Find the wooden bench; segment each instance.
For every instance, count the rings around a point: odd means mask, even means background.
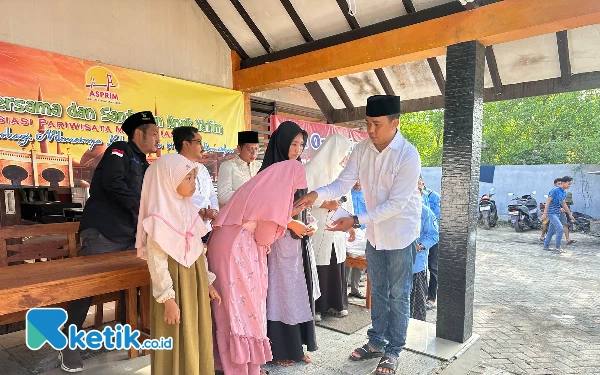
[[[367,270],[366,256],[354,257],[347,256],[346,259],[345,264],[347,267],[351,267],[363,269]],[[369,276],[367,272],[367,277],[366,284],[367,282],[366,295],[366,308],[371,309],[371,298],[370,285]]]
[[[140,314],[142,330],[140,341],[150,337],[147,329],[150,325],[149,316],[150,290],[150,276],[146,261],[137,258],[135,249],[121,252],[70,258],[32,264],[25,264],[2,268],[0,275],[0,320],[12,314],[25,314],[29,308],[41,307],[62,306],[70,301],[86,297],[104,295],[126,290],[126,323],[131,325],[132,330],[138,329],[137,288],[141,290]],[[133,358],[139,355],[137,350],[129,349],[129,357]]]
[[[0,227],[0,267],[6,266],[28,260],[47,259],[52,259],[77,256],[78,247],[78,237],[79,223],[75,222],[69,223],[21,225]],[[26,241],[29,237],[52,236],[55,235],[62,235],[66,238],[51,239],[43,242],[31,241]],[[10,240],[25,239],[24,243],[9,244]]]
[[[79,248],[79,222],[70,222],[68,223],[20,225],[0,227],[0,267],[19,264],[25,261],[52,260],[77,256]],[[92,304],[95,308],[94,327],[100,327],[103,323],[103,304],[109,302],[115,302],[115,316],[119,316],[121,293],[116,292],[108,295],[94,297]],[[0,318],[0,324],[8,324],[24,321],[24,313]]]

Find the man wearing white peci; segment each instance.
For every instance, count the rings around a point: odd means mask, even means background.
[[[421,197],[417,186],[421,168],[420,156],[416,148],[403,137],[398,130],[400,107],[400,98],[396,96],[378,95],[367,98],[366,123],[369,138],[357,145],[351,154],[346,167],[340,174],[337,180],[306,195],[296,202],[295,206],[311,206],[317,198],[321,200],[330,200],[342,195],[351,189],[358,179],[362,183],[367,212],[351,217],[344,217],[336,221],[330,230],[341,231],[367,224],[367,267],[372,289],[372,327],[368,332],[369,343],[353,351],[351,360],[363,360],[382,356],[377,368],[376,374],[394,374],[398,364],[398,356],[405,343],[410,310],[410,296],[412,285],[412,268],[416,253],[416,241],[420,234]]]

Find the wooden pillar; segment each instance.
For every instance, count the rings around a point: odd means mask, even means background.
[[[450,46],[447,50],[444,131],[443,140],[440,235],[439,246],[437,337],[463,343],[472,336],[476,240],[482,131],[485,54],[485,47],[479,42],[471,41]]]
[[[250,93],[244,93],[244,112],[245,130],[251,130],[252,128],[251,119],[252,121]]]

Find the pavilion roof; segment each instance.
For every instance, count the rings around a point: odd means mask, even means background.
[[[310,50],[343,42],[361,30],[368,34],[387,31],[393,22],[396,28],[471,10],[480,6],[488,6],[498,0],[453,1],[448,0],[208,0],[195,0],[233,50],[240,56],[242,69],[295,55]],[[486,46],[485,83],[485,101],[510,99],[600,87],[600,24],[586,26],[493,45]],[[307,90],[330,122],[352,121],[363,117],[366,97],[376,94],[393,94],[401,96],[403,111],[409,112],[444,107],[446,55],[419,60],[310,82],[295,87]],[[348,3],[354,11],[349,13]]]

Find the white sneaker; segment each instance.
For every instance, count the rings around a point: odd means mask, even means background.
[[[337,317],[344,317],[348,315],[348,310],[343,310],[339,311],[332,308],[330,308],[327,312]]]

